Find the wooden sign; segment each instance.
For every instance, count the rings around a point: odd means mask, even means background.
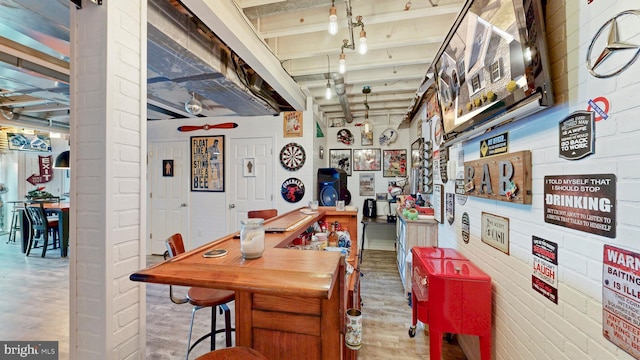
[[[464,163],[465,167],[464,181],[467,195],[501,201],[523,204],[532,204],[531,177],[531,151],[521,151],[519,152],[494,156],[489,158],[466,162]]]

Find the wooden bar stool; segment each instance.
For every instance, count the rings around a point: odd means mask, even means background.
[[[251,348],[245,347],[230,347],[232,348],[227,348],[213,351],[205,354],[195,359],[197,360],[268,360],[266,357],[255,350]]]

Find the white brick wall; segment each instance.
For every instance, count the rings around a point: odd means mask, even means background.
[[[82,10],[72,10],[72,107],[71,150],[72,166],[72,206],[76,211],[72,212],[70,228],[71,326],[71,359],[129,359],[142,358],[145,340],[144,321],[144,286],[129,280],[129,274],[145,265],[144,249],[145,227],[140,225],[146,214],[142,204],[146,190],[145,182],[146,126],[146,1],[105,2],[101,7],[86,1]]]
[[[640,214],[640,166],[640,124],[637,120],[640,110],[640,82],[636,76],[640,71],[640,61],[620,76],[609,79],[597,79],[588,75],[585,64],[587,49],[594,34],[607,21],[621,11],[638,8],[638,1],[595,0],[589,5],[584,1],[547,1],[548,44],[552,59],[556,104],[554,108],[502,128],[476,140],[457,146],[450,157],[455,158],[458,150],[464,150],[465,162],[479,158],[478,140],[509,130],[509,151],[532,150],[533,205],[516,205],[470,197],[465,205],[456,204],[455,223],[439,225],[440,246],[458,248],[493,278],[494,359],[633,359],[602,336],[602,250],[605,243],[640,253],[638,218]],[[617,238],[611,239],[546,223],[543,214],[543,179],[545,175],[597,174],[614,173],[617,177]],[[586,109],[588,100],[598,96],[606,96],[611,104],[609,120],[596,122],[596,153],[579,161],[562,160],[558,156],[557,123],[573,111]],[[532,234],[558,243],[559,303],[554,304],[531,289],[532,262],[531,243]],[[480,217],[482,210],[510,218],[510,255],[505,254],[483,243],[480,238]],[[474,336],[461,336],[461,343],[470,360],[479,359],[478,341]],[[471,239],[468,245],[462,241],[460,221],[463,211],[470,215]],[[635,29],[625,28],[626,34],[637,34],[640,30],[639,24]],[[454,192],[453,182],[445,184],[445,192]]]

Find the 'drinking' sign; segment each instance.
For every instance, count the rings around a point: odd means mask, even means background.
[[[616,176],[612,174],[597,174],[593,175],[578,175],[544,176],[544,206],[545,222],[578,230],[611,238],[616,238],[616,213],[615,209],[616,197]]]

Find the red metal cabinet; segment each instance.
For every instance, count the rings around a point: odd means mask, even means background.
[[[410,336],[415,335],[415,327],[418,319],[429,326],[430,344],[430,359],[441,359],[442,337],[444,333],[451,333],[475,335],[480,336],[481,360],[491,360],[491,278],[470,261],[453,249],[447,249],[421,248],[417,247],[412,249],[413,256],[412,267],[412,295],[413,325],[409,332]]]

